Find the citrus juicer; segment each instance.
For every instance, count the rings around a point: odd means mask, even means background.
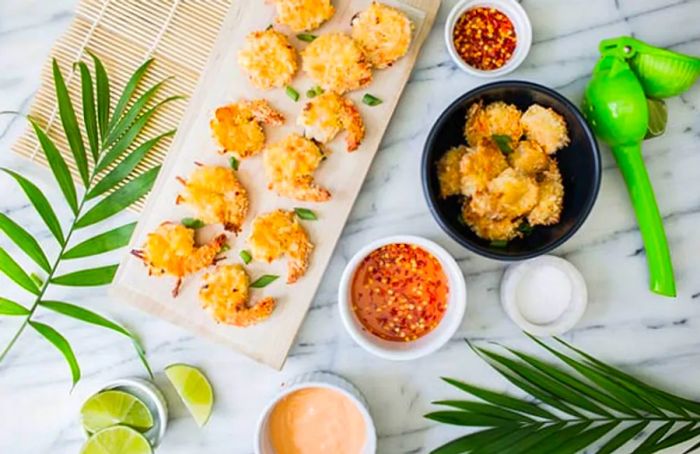
[[[663,99],[681,94],[690,88],[700,75],[700,59],[671,51],[654,47],[630,37],[621,37],[601,41],[599,48],[601,57],[595,67],[591,79],[586,88],[583,103],[584,115],[599,138],[609,145],[627,186],[636,215],[646,251],[650,280],[650,289],[657,294],[672,297],[676,296],[674,272],[666,236],[654,193],[641,152],[642,140],[662,134],[665,124],[666,111]]]

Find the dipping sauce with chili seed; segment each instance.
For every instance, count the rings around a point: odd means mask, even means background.
[[[487,7],[476,7],[465,12],[458,18],[453,30],[453,40],[455,48],[460,57],[469,65],[477,69],[486,71],[498,69],[507,63],[513,55],[517,44],[517,37],[513,23],[505,14],[495,8]]]
[[[438,326],[446,311],[448,299],[448,282],[439,260],[430,253],[416,245],[399,243],[386,245],[371,252],[360,264],[354,274],[351,289],[352,309],[356,316],[367,331],[385,340],[399,342],[411,342],[425,336]]]

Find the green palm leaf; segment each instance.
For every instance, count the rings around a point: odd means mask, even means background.
[[[83,142],[81,133],[76,116],[67,88],[56,59],[53,59],[53,63],[52,67],[60,118],[63,126],[64,131],[84,185],[87,186],[89,181],[89,173],[87,157]]]
[[[80,368],[71,346],[69,343],[60,333],[50,326],[45,324],[34,321],[27,322],[40,334],[60,351],[69,365],[71,372],[73,387],[77,383],[80,378],[81,374]]]
[[[62,259],[74,259],[92,256],[118,249],[127,245],[137,223],[131,223],[98,235],[82,242],[71,248],[62,255]]]
[[[65,161],[54,143],[33,119],[29,118],[55,178],[67,202],[74,214],[78,214],[78,206],[76,189],[68,167]]]
[[[154,60],[153,59],[149,59],[140,66],[133,74],[128,81],[123,90],[112,114],[107,129],[107,136],[109,136],[109,132],[113,129],[116,122],[121,119],[123,113],[126,107],[137,88],[141,80]]]
[[[109,80],[103,64],[99,58],[90,52],[91,57],[92,57],[95,70],[96,94],[98,123],[101,141],[105,140],[108,130],[108,126],[110,114],[110,89]]]
[[[0,297],[0,315],[11,316],[25,316],[31,312],[23,306],[13,301]]]
[[[47,273],[50,272],[51,267],[45,254],[36,240],[23,228],[17,224],[10,218],[3,213],[0,213],[0,229],[28,256]]]
[[[39,188],[30,181],[21,175],[11,170],[4,168],[0,169],[15,179],[36,210],[39,215],[58,242],[62,246],[65,241],[61,226],[56,215],[49,202]]]
[[[95,101],[94,88],[91,75],[89,69],[85,63],[80,62],[79,66],[81,77],[81,89],[83,113],[83,119],[93,161],[97,162],[99,155],[100,146],[97,117],[95,107]]]
[[[140,175],[99,202],[83,215],[78,220],[75,225],[78,229],[83,228],[101,221],[123,210],[138,200],[151,190],[161,166],[156,166]]]
[[[57,285],[67,286],[82,287],[102,286],[111,283],[117,270],[118,265],[110,265],[96,268],[81,270],[52,278],[50,282]]]
[[[621,450],[642,454],[653,453],[700,438],[700,417],[690,415],[688,410],[695,407],[696,403],[646,384],[557,339],[563,345],[582,359],[573,358],[537,339],[532,339],[564,364],[565,368],[555,366],[534,356],[507,347],[508,356],[472,346],[472,349],[504,377],[526,393],[542,402],[546,408],[539,407],[533,412],[529,401],[495,393],[452,379],[443,379],[468,394],[479,398],[488,403],[459,400],[438,401],[433,404],[450,407],[456,410],[430,412],[424,417],[441,423],[482,429],[452,441],[435,450],[439,454],[471,453],[476,454],[528,454],[534,452],[541,454],[575,454],[598,444],[598,453],[608,454]],[[633,450],[627,447],[636,437],[642,437],[641,443]],[[567,415],[559,418],[549,408],[561,411]],[[652,424],[656,425],[652,432],[644,435],[643,431]],[[700,447],[699,442],[690,450]]]
[[[40,290],[31,278],[3,248],[0,248],[0,271],[21,287],[33,294],[38,295],[40,294]]]

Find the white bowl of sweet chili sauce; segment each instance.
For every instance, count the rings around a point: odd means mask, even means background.
[[[498,77],[514,71],[525,59],[532,45],[532,26],[527,14],[520,4],[513,0],[462,0],[455,5],[448,16],[445,28],[445,42],[451,58],[458,67],[469,74],[481,77]]]
[[[461,324],[467,303],[466,285],[463,274],[453,257],[444,248],[429,240],[414,236],[392,236],[372,242],[358,251],[348,263],[341,278],[338,297],[341,320],[346,329],[355,342],[372,354],[390,360],[412,360],[435,352],[450,340]]]

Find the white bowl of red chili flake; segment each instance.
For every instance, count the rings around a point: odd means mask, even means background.
[[[515,0],[463,0],[456,4],[450,13],[446,22],[445,40],[449,54],[457,66],[469,74],[484,77],[495,77],[504,75],[513,71],[525,60],[532,43],[532,26],[525,10]]]
[[[466,286],[463,274],[453,257],[439,245],[426,239],[413,236],[393,236],[372,242],[361,249],[355,254],[346,267],[339,286],[339,309],[342,322],[353,340],[366,350],[382,358],[393,360],[411,360],[433,353],[449,341],[461,325],[467,302]]]

